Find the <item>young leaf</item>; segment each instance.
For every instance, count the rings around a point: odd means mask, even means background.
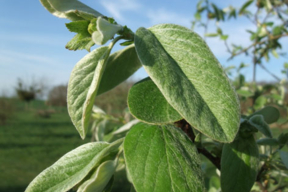
[[[258,168],[259,155],[258,148],[255,142],[253,135],[246,138],[238,137],[230,144],[225,144],[223,148],[221,159],[221,187],[223,192],[250,192],[251,189],[256,179]]]
[[[262,133],[266,136],[270,138],[272,138],[272,133],[268,124],[267,125],[262,115],[253,115],[249,120],[249,122],[252,126],[256,128]]]
[[[107,54],[108,47],[100,47],[87,55],[78,62],[72,71],[68,85],[68,93],[67,97],[68,111],[72,121],[77,130],[82,138],[84,139],[86,134],[90,116],[96,95],[94,90],[96,89],[96,94],[99,86],[99,81],[101,81],[100,76],[100,71],[103,67],[104,63],[104,54]]]
[[[80,20],[89,20],[96,17],[102,16],[102,14],[82,3],[77,0],[60,0],[62,1],[56,0],[40,0],[40,1],[45,8],[52,14],[60,18],[65,18],[73,21]]]
[[[133,184],[137,192],[159,191],[172,192],[177,191],[181,192],[204,191],[203,177],[200,165],[200,160],[195,146],[187,136],[179,129],[171,125],[164,126],[150,125],[140,123],[131,128],[124,141],[124,153],[128,172],[131,177]]]
[[[74,21],[70,23],[66,24],[66,26],[69,30],[69,31],[77,33],[71,40],[67,43],[66,48],[70,50],[80,50],[85,49],[90,52],[90,48],[94,45],[94,42],[92,40],[91,35],[88,31],[88,26],[90,22],[85,20],[80,20],[82,21]]]
[[[81,181],[93,168],[99,164],[102,159],[110,153],[116,151],[122,143],[124,139],[120,139],[110,144],[102,142],[103,143],[91,143],[85,144],[71,151],[66,154],[51,166],[38,175],[29,185],[25,191],[26,192],[63,192],[67,191]]]
[[[117,163],[115,160],[111,160],[103,162],[100,166],[99,166],[95,172],[91,177],[91,178],[86,181],[78,188],[77,192],[102,192],[116,171]]]
[[[93,51],[88,54],[82,59],[77,63],[72,72],[68,86],[68,94],[67,98],[68,102],[68,111],[72,121],[79,133],[83,139],[86,135],[88,123],[91,112],[92,111],[88,109],[84,110],[84,106],[87,105],[88,100],[91,108],[92,108],[94,102],[95,96],[107,91],[119,84],[133,74],[137,70],[139,69],[141,65],[135,52],[134,46],[128,46],[128,47],[111,55],[108,59],[106,68],[101,79],[95,71],[101,58],[106,52],[108,49],[108,47],[101,47]],[[89,96],[88,91],[94,82],[94,86],[91,88],[95,88],[95,84],[98,83],[100,82],[97,93],[97,90],[95,95]],[[86,122],[82,122],[82,117],[85,115]]]
[[[168,103],[160,91],[150,78],[148,77],[133,85],[129,92],[128,97],[128,104],[130,112],[134,116],[138,119],[145,122],[153,124],[165,124],[174,122],[182,119],[178,112]]]
[[[237,96],[221,66],[201,37],[188,29],[181,26],[170,24],[160,24],[149,29],[141,28],[138,29],[135,36],[135,45],[138,56],[142,64],[149,75],[170,105],[185,119],[194,127],[204,134],[216,140],[223,142],[232,142],[239,128],[240,116],[240,108]]]
[[[276,122],[279,118],[280,117],[280,113],[278,109],[272,106],[267,106],[261,109],[262,110],[257,111],[253,114],[250,116],[248,117],[250,118],[255,115],[262,115],[266,123],[269,124]]]

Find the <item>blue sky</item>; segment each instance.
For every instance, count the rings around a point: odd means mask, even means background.
[[[83,56],[87,54],[87,51],[70,51],[64,48],[66,44],[75,34],[71,33],[66,29],[65,25],[69,20],[57,18],[44,9],[38,0],[1,0],[0,10],[0,96],[4,91],[10,95],[14,93],[13,87],[15,87],[18,78],[30,81],[33,77],[36,79],[41,79],[50,87],[68,82],[70,73],[75,65]],[[143,1],[137,0],[82,0],[82,2],[97,10],[101,13],[110,17],[114,17],[119,24],[126,25],[134,31],[139,27],[149,27],[156,24],[163,23],[174,23],[190,28],[192,19],[196,9],[196,0],[169,0],[163,1],[147,0]],[[226,23],[220,25],[226,33],[231,34],[229,38],[230,42],[237,42],[244,46],[249,44],[248,33],[244,30],[248,28],[253,29],[253,25],[243,18],[238,20]],[[251,62],[249,58],[240,57],[229,62],[226,61],[229,56],[223,43],[216,38],[208,38],[207,42],[213,52],[223,66],[238,65],[242,61],[248,64]],[[287,58],[273,59],[266,65],[270,70],[282,78],[286,77],[280,74],[283,64]],[[222,0],[216,1],[218,6],[225,7],[232,2],[234,6],[239,6],[245,1],[229,1]],[[257,79],[269,81],[274,79],[260,69],[257,70]],[[139,79],[146,76],[144,69],[140,69],[132,78]],[[252,79],[252,66],[243,71],[247,76],[248,81]],[[287,52],[288,38],[283,41],[283,52]],[[196,32],[203,36],[203,30],[196,27]],[[122,47],[116,46],[114,52]]]

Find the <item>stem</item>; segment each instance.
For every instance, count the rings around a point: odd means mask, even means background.
[[[187,121],[183,119],[175,123],[177,127],[181,128],[181,130],[183,130],[191,140],[194,144],[195,140],[195,135],[193,131],[192,127]],[[213,163],[216,168],[220,170],[221,168],[221,163],[220,165],[221,159],[218,157],[213,156],[211,153],[204,148],[202,147],[197,147],[198,153],[199,153],[203,155]]]
[[[260,67],[273,77],[278,81],[281,81],[281,79],[279,78],[274,74],[267,69],[263,64],[259,64]]]
[[[266,40],[262,40],[264,41],[256,42],[254,43],[247,47],[248,48],[243,49],[237,53],[231,55],[228,59],[228,61],[232,59],[236,56],[243,53],[248,51],[248,50],[256,45],[260,45],[265,43],[268,41]],[[288,36],[288,32],[287,34],[285,34],[274,36],[269,38],[269,40],[272,40],[287,36]]]

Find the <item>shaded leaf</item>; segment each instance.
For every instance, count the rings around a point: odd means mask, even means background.
[[[89,20],[96,17],[102,16],[102,14],[82,3],[77,0],[60,0],[62,1],[56,0],[40,0],[40,1],[45,8],[52,14],[60,18],[65,18],[73,21],[80,20]]]
[[[225,144],[223,148],[221,159],[221,187],[223,192],[250,192],[251,189],[256,179],[257,174],[258,170],[259,154],[258,148],[255,142],[253,135],[246,138],[238,137],[230,144]]]
[[[100,161],[106,156],[110,153],[116,151],[123,141],[123,139],[120,139],[111,144],[107,143],[91,143],[85,144],[67,153],[51,166],[39,174],[29,185],[25,191],[26,192],[63,192],[67,191],[81,181],[95,166],[99,165]]]
[[[261,109],[258,111],[257,111],[250,116],[248,117],[250,118],[254,115],[262,115],[266,123],[269,124],[276,122],[279,118],[280,117],[280,113],[278,109],[272,106],[265,106],[265,107]]]
[[[98,96],[99,95],[113,88],[119,84],[124,81],[136,72],[142,66],[140,62],[136,53],[134,45],[130,45],[121,50],[114,53],[109,56],[107,65],[104,73],[102,79],[98,92]]]
[[[262,115],[254,115],[249,119],[249,123],[256,128],[262,133],[266,136],[270,138],[272,138],[272,133],[268,124],[267,125]]]
[[[135,38],[135,45],[138,56],[141,62],[148,74],[171,106],[185,119],[194,127],[204,134],[216,140],[224,142],[231,142],[234,138],[239,128],[240,114],[240,109],[237,96],[221,66],[201,37],[188,29],[177,25],[169,24],[162,24],[154,26],[148,30],[144,28],[139,28],[136,33]]]
[[[279,145],[279,143],[277,139],[273,138],[264,138],[257,140],[257,144],[260,145],[264,145],[275,146]]]
[[[288,169],[288,152],[283,151],[279,151],[281,159],[286,168]]]
[[[153,124],[165,124],[174,122],[182,119],[178,112],[168,103],[160,91],[150,78],[148,77],[133,85],[129,92],[128,97],[128,104],[130,112],[134,116],[138,119],[145,122]]]
[[[195,146],[187,136],[179,129],[171,125],[164,126],[148,125],[143,123],[139,123],[132,128],[127,135],[124,142],[124,152],[127,169],[131,177],[134,186],[137,192],[158,191],[172,192],[177,191],[185,192],[198,191],[204,191],[203,175],[200,166],[200,160]]]
[[[77,192],[102,192],[105,188],[114,174],[116,170],[117,164],[118,163],[114,160],[110,160],[102,163],[93,174],[90,179],[89,179],[82,184],[78,189]]]

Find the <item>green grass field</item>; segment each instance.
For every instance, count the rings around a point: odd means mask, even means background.
[[[82,140],[70,120],[66,107],[55,107],[53,108],[45,106],[44,101],[34,101],[27,106],[26,104],[16,99],[9,99],[9,106],[13,108],[13,114],[7,121],[5,125],[0,125],[0,192],[19,192],[24,191],[28,184],[42,171],[51,165],[67,152],[85,143],[90,142],[91,134],[87,136],[87,139]],[[112,191],[117,192],[126,191],[130,191],[130,185],[128,182],[124,171],[116,173],[115,180]],[[202,167],[208,177],[214,176],[218,183],[219,178],[217,176],[215,168],[206,158],[202,157]],[[39,110],[52,110],[56,113],[51,114],[51,118],[44,118],[37,115]],[[283,130],[273,129],[274,136],[278,136]],[[206,180],[206,188],[210,185]]]
[[[50,118],[42,118],[36,115],[38,109],[43,109],[47,108],[42,101],[33,101],[27,109],[24,103],[15,100],[13,105],[15,108],[14,114],[11,119],[9,119],[5,125],[0,125],[0,192],[15,192],[24,191],[31,180],[43,170],[52,164],[64,154],[80,145],[90,141],[89,138],[85,140],[81,140],[76,130],[72,124],[65,108],[56,108],[56,113],[52,114]]]
[[[51,165],[66,153],[75,148],[85,143],[90,142],[91,138],[91,133],[88,133],[86,140],[82,140],[73,125],[68,114],[66,107],[46,107],[43,101],[32,101],[28,106],[24,103],[16,99],[9,99],[8,101],[13,109],[13,114],[7,121],[5,125],[0,125],[0,192],[19,192],[24,191],[28,184],[42,171]],[[130,185],[126,178],[125,172],[121,171],[116,174],[114,179],[113,191],[130,191]],[[50,118],[44,118],[37,115],[39,110],[50,110],[54,111]]]

